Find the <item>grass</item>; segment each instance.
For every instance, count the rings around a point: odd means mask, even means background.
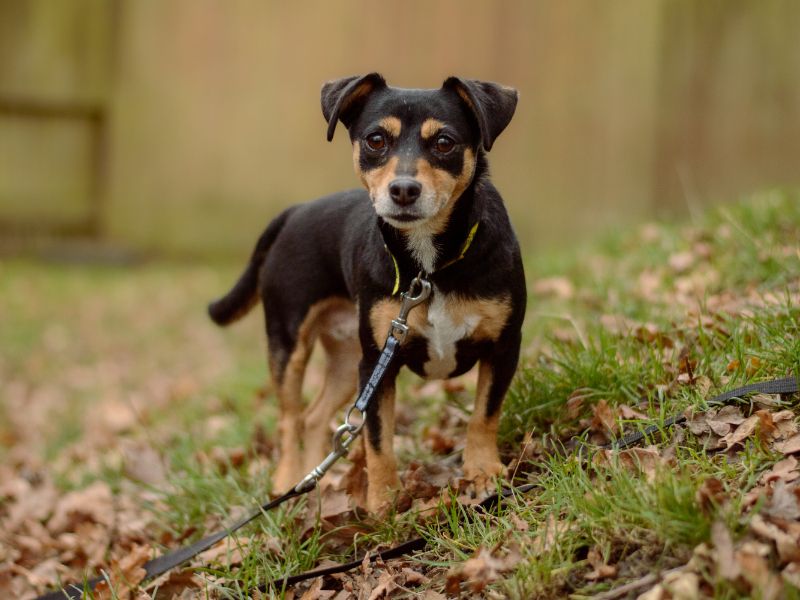
[[[685,565],[699,544],[710,542],[712,522],[722,518],[736,539],[746,534],[747,522],[739,507],[741,497],[782,455],[751,439],[736,456],[705,451],[702,440],[688,433],[665,432],[661,448],[669,448],[669,461],[634,470],[614,456],[604,463],[591,454],[576,454],[574,436],[590,441],[602,432],[588,430],[602,400],[613,409],[623,404],[649,417],[622,419],[629,429],[656,422],[690,407],[703,411],[706,397],[746,382],[800,373],[800,193],[772,190],[713,211],[697,222],[651,225],[588,242],[572,250],[531,257],[527,265],[530,293],[523,361],[505,405],[499,440],[506,460],[518,459],[524,439],[534,440],[531,453],[521,458],[517,481],[536,483],[534,491],[503,503],[496,513],[467,518],[455,502],[440,502],[440,519],[423,518],[413,510],[378,520],[356,515],[339,537],[304,525],[304,501],[250,524],[234,539],[254,541],[240,546],[241,564],[228,568],[222,559],[201,570],[209,576],[203,585],[208,597],[249,598],[260,582],[311,568],[324,559],[347,560],[353,553],[423,535],[429,542],[428,550],[408,564],[431,578],[425,585],[441,592],[447,573],[473,555],[478,547],[516,547],[521,560],[483,592],[511,598],[587,597],[660,570]],[[203,319],[203,304],[233,281],[237,269],[152,264],[133,270],[70,267],[14,262],[0,265],[2,375],[7,399],[0,403],[0,461],[18,461],[20,449],[35,457],[63,488],[78,489],[97,478],[109,482],[116,494],[131,493],[151,517],[150,538],[169,545],[200,536],[240,508],[261,504],[269,491],[270,447],[276,409],[265,379],[261,317],[253,314],[231,331],[219,332]],[[113,439],[99,438],[88,414],[106,405],[131,410],[131,422],[116,425],[115,435],[151,445],[161,455],[169,486],[131,481],[127,462]],[[405,428],[401,460],[437,461],[419,441],[440,415],[446,399],[469,405],[464,394],[437,392],[422,398],[412,377],[404,377],[400,396],[414,416]],[[717,478],[733,500],[725,509],[700,510],[697,491],[709,478]],[[705,591],[718,598],[739,597],[741,588],[710,573]],[[592,556],[617,567],[614,577],[587,580]],[[25,403],[16,396],[31,398],[30,432],[21,431],[13,412]]]

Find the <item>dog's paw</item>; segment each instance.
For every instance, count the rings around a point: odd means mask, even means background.
[[[369,484],[367,494],[367,509],[370,513],[378,515],[385,514],[392,506],[399,493],[403,489],[399,479],[384,485],[377,485]]]
[[[496,491],[497,480],[503,477],[505,473],[505,468],[499,460],[491,462],[464,464],[464,478],[467,483],[467,491],[471,497],[482,500]]]

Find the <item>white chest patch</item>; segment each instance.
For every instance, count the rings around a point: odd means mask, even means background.
[[[447,378],[457,367],[456,353],[456,343],[472,334],[480,322],[481,318],[480,314],[460,314],[456,316],[447,310],[447,298],[434,287],[432,297],[428,310],[427,322],[420,332],[428,341],[428,362],[423,366],[427,377],[440,379]]]
[[[432,272],[438,255],[438,251],[433,242],[433,231],[428,227],[424,225],[407,231],[406,236],[407,246],[415,259],[428,272]]]

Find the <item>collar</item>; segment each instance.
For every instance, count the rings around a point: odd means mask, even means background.
[[[445,263],[432,273],[427,274],[432,275],[439,272],[463,259],[471,245],[474,239],[478,229],[480,221],[476,221],[470,230],[462,246],[458,255]],[[394,267],[395,277],[394,285],[392,291],[393,296],[398,293],[400,286],[400,272],[397,260],[385,243],[384,248],[391,259]]]

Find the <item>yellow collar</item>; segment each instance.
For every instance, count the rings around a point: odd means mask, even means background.
[[[479,226],[479,220],[472,227],[458,255],[441,266],[436,272],[440,271],[463,259],[473,241]],[[384,246],[392,261],[395,273],[395,280],[392,292],[392,296],[398,293],[400,286],[400,273],[398,264],[396,259],[386,245]]]

